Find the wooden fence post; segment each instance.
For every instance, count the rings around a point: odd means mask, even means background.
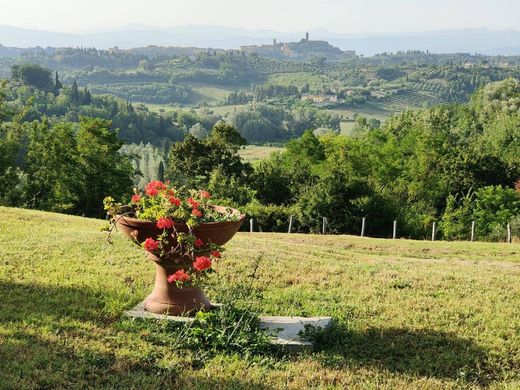
[[[253,218],[251,218],[250,221],[250,233],[253,233],[254,231],[254,225]]]
[[[322,234],[326,234],[327,224],[327,218],[325,217],[323,217],[322,224]]]
[[[364,237],[365,233],[366,219],[366,217],[363,217],[362,219],[361,236],[362,237]]]
[[[432,228],[432,241],[435,241],[436,231],[436,223],[434,220]]]
[[[471,228],[471,241],[473,242],[475,238],[475,221],[472,221]]]
[[[289,219],[289,222],[288,233],[291,233],[292,229],[293,221],[293,216],[291,215]]]
[[[511,226],[508,222],[507,227],[507,243],[512,243],[512,241]]]
[[[393,229],[392,238],[395,239],[396,239],[397,233],[397,222],[395,219],[393,222]]]

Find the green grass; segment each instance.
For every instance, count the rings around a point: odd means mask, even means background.
[[[291,73],[282,73],[269,75],[266,82],[267,84],[286,85],[286,86],[293,85],[301,88],[308,84],[311,90],[319,90],[337,87],[341,87],[341,83],[324,75],[308,73],[309,72],[295,72]]]
[[[230,93],[240,88],[241,87],[225,86],[213,85],[198,83],[189,83],[194,92],[198,93],[198,100],[205,100],[210,103],[213,102],[219,102],[227,99]]]
[[[239,154],[244,161],[250,162],[254,162],[262,160],[268,158],[272,153],[285,150],[283,147],[271,146],[248,145],[239,151]]]
[[[221,354],[206,360],[201,359],[195,354],[174,352],[165,340],[168,335],[159,325],[127,320],[121,313],[146,297],[153,283],[152,265],[144,259],[143,253],[120,234],[115,234],[113,246],[108,244],[102,231],[105,221],[0,207],[0,388],[235,388],[252,389],[353,388],[357,389],[402,388],[442,389],[449,388],[520,388],[520,244],[407,241],[335,236],[240,233],[230,243],[220,266],[219,277],[231,283],[244,279],[251,271],[251,262],[259,254],[263,254],[258,283],[265,287],[264,298],[253,303],[256,312],[272,315],[333,315],[338,326],[334,334],[323,337],[318,351],[300,356],[246,358]]]
[[[245,105],[231,105],[217,106],[203,107],[195,110],[198,111],[205,110],[209,110],[213,112],[214,114],[218,115],[225,116],[236,111],[244,110],[248,108],[248,105],[243,104]]]

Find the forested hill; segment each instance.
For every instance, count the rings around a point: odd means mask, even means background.
[[[70,85],[75,79],[81,87],[87,86],[93,93],[109,93],[131,101],[168,105],[220,105],[229,103],[227,96],[234,91],[250,94],[252,87],[269,85],[298,88],[298,93],[290,94],[296,102],[303,93],[336,95],[338,105],[344,107],[367,104],[373,104],[398,110],[411,106],[420,107],[444,103],[467,101],[474,91],[487,83],[511,77],[519,77],[520,57],[488,56],[464,54],[433,54],[426,52],[409,52],[385,53],[371,57],[360,57],[328,63],[324,58],[317,56],[307,61],[285,61],[263,58],[256,55],[234,50],[226,51],[209,49],[148,47],[126,50],[115,49],[103,50],[84,48],[46,48],[3,51],[10,54],[0,55],[0,77],[9,78],[12,65],[24,63],[38,64],[59,72],[63,82]],[[220,87],[221,94],[211,94],[200,85]]]
[[[142,185],[134,168],[190,188],[204,188],[211,192],[215,202],[240,208],[264,231],[286,231],[289,217],[294,216],[294,229],[303,232],[318,232],[323,217],[327,219],[329,232],[358,234],[362,218],[368,221],[366,233],[375,236],[389,236],[393,221],[397,221],[401,237],[424,238],[431,234],[433,222],[437,222],[438,237],[446,239],[467,239],[471,223],[475,220],[477,239],[505,240],[507,223],[515,236],[520,236],[520,82],[512,78],[500,82],[490,83],[476,93],[469,104],[446,105],[396,114],[378,127],[366,120],[359,120],[349,137],[336,132],[304,131],[302,136],[289,142],[285,149],[254,165],[242,161],[238,152],[245,141],[237,129],[257,129],[256,124],[265,122],[265,131],[270,126],[264,117],[257,117],[254,110],[245,112],[237,118],[237,127],[223,120],[211,125],[212,115],[201,116],[188,112],[177,113],[175,119],[186,123],[203,118],[204,125],[196,123],[182,141],[163,148],[167,157],[148,147],[141,164],[131,164],[132,153],[144,151],[145,147],[125,147],[106,120],[82,117],[77,124],[65,120],[51,121],[45,117],[29,122],[24,119],[28,106],[17,108],[0,96],[0,204],[98,216],[102,216],[102,199],[109,195],[126,200],[131,193],[132,183]],[[325,110],[316,110],[308,117],[305,111],[291,117],[293,122],[284,124],[294,129],[313,128],[312,121],[333,121],[334,117],[324,115]],[[57,99],[69,94],[81,100],[89,98],[87,93],[75,88],[63,93],[60,87]],[[283,111],[278,118],[271,120],[284,123]],[[275,117],[276,112],[265,111],[267,117]]]
[[[11,79],[0,88],[12,112],[23,112],[25,121],[39,120],[44,117],[51,122],[71,122],[78,123],[81,117],[92,117],[112,120],[112,129],[119,129],[119,137],[127,143],[148,142],[165,149],[170,142],[182,140],[187,132],[202,138],[223,117],[210,111],[178,110],[158,113],[150,111],[144,104],[133,104],[126,100],[109,95],[92,94],[87,87],[80,88],[74,79],[71,86],[63,85],[57,72],[53,74],[47,68],[33,64],[13,65]],[[236,126],[249,142],[281,142],[301,135],[307,129],[327,128],[339,132],[340,116],[312,107],[297,107],[293,109],[280,106],[264,104],[254,104],[229,116],[228,120]]]

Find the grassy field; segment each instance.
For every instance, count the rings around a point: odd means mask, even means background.
[[[292,73],[284,73],[269,75],[266,81],[267,84],[286,85],[286,86],[293,85],[301,88],[308,84],[311,90],[320,90],[337,87],[341,87],[341,83],[324,75],[307,73],[305,72],[296,72]]]
[[[219,102],[227,99],[230,93],[240,88],[241,87],[212,85],[199,83],[189,83],[194,92],[196,92],[199,96],[199,100],[204,100],[210,103],[213,102]]]
[[[176,388],[301,389],[310,388],[345,389],[415,388],[430,389],[461,388],[520,388],[520,245],[458,242],[428,242],[335,236],[240,233],[229,243],[218,276],[232,284],[249,274],[252,259],[263,253],[258,283],[265,288],[264,297],[252,303],[259,313],[274,315],[333,315],[338,326],[339,347],[327,347],[327,342],[315,352],[297,356],[248,358],[223,354],[201,361],[196,355],[172,352],[164,338],[170,336],[155,325],[147,326],[125,318],[122,313],[145,297],[153,282],[152,265],[145,260],[142,252],[119,234],[114,235],[114,245],[108,245],[101,229],[105,221],[0,207],[0,388],[137,388]]]
[[[272,146],[266,146],[248,145],[239,151],[239,154],[244,161],[249,162],[254,162],[262,160],[267,158],[274,152],[286,150],[282,147]]]

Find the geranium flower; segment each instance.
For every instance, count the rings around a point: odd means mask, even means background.
[[[194,199],[190,197],[190,198],[187,199],[187,202],[195,209],[197,209],[199,205],[199,202],[195,201]]]
[[[201,190],[200,192],[200,196],[207,199],[211,198],[211,194],[208,192],[204,190]]]
[[[212,250],[214,251],[211,251],[211,256],[215,257],[216,258],[221,258],[221,252],[216,250]]]
[[[190,280],[190,275],[187,273],[182,269],[175,272],[175,273],[167,277],[169,278],[167,279],[169,283],[178,282],[185,282]]]
[[[173,196],[172,196],[168,198],[168,201],[172,204],[178,207],[179,205],[180,207],[181,201],[181,200]]]
[[[152,238],[148,238],[144,241],[143,245],[144,249],[149,252],[152,252],[158,249],[160,243]]]
[[[174,222],[171,219],[167,218],[159,218],[157,221],[156,226],[160,229],[169,229],[173,227],[174,226]]]
[[[201,239],[197,238],[195,241],[194,245],[197,247],[201,247],[205,244],[204,243]]]
[[[160,181],[156,180],[157,181],[153,181],[148,184],[147,185],[145,191],[147,195],[152,196],[156,196],[160,190],[164,190],[167,188],[165,184]]]
[[[141,200],[141,196],[137,194],[136,194],[132,196],[131,201],[133,203],[137,203]]]
[[[199,272],[207,269],[211,267],[212,263],[210,258],[203,256],[201,256],[196,258],[195,262],[193,262],[193,267]]]
[[[145,192],[146,192],[146,195],[153,196],[154,196],[158,195],[158,190],[155,188],[147,188]]]
[[[193,215],[198,218],[202,217],[202,212],[199,210],[194,208],[192,211],[192,215]]]

